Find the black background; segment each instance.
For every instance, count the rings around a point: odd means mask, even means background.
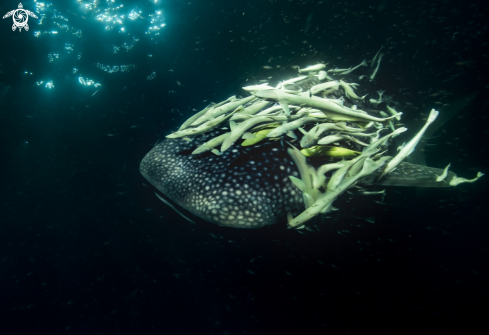
[[[105,30],[92,12],[84,12],[76,1],[55,1],[53,6],[69,19],[69,24],[83,31],[82,39],[65,33],[33,37],[33,31],[43,29],[34,18],[29,20],[30,32],[11,32],[11,18],[1,21],[0,89],[10,88],[0,102],[0,310],[3,334],[34,333],[116,334],[125,333],[269,334],[281,333],[332,334],[420,332],[453,333],[486,327],[488,234],[487,179],[446,190],[388,188],[384,206],[373,201],[381,197],[351,198],[346,194],[334,204],[340,209],[319,225],[321,232],[287,230],[284,224],[256,230],[237,230],[200,222],[193,226],[160,202],[138,171],[139,162],[155,142],[179,126],[193,111],[243,92],[239,88],[271,75],[272,82],[294,74],[293,65],[307,66],[322,60],[338,67],[348,67],[373,58],[381,45],[385,54],[372,90],[383,89],[398,102],[405,121],[420,125],[432,107],[441,111],[462,96],[479,91],[473,102],[438,131],[427,151],[427,165],[443,168],[451,161],[453,172],[471,179],[478,171],[487,172],[488,7],[477,2],[447,1],[209,1],[124,2],[124,7],[141,9],[143,18],[126,24],[126,34]],[[149,25],[147,15],[159,7],[167,21],[159,36],[145,34]],[[107,74],[94,64],[135,64],[138,68],[128,73]],[[80,86],[71,68],[102,84],[100,92]],[[134,37],[141,39],[132,50],[113,54],[110,48]],[[72,43],[83,58],[79,61],[63,52],[64,43]],[[34,82],[51,79],[56,87],[50,91]],[[17,3],[1,2],[2,14],[16,8]],[[61,58],[49,64],[47,53],[60,52]],[[24,2],[24,8],[34,11],[33,2]],[[158,75],[152,81],[146,78],[154,71]],[[358,218],[374,218],[374,223]]]

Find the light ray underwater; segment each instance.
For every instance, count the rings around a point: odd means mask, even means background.
[[[140,166],[140,173],[166,197],[194,215],[217,225],[238,228],[258,228],[287,220],[289,228],[302,228],[315,217],[333,211],[333,202],[347,190],[367,185],[426,187],[454,187],[462,183],[475,181],[483,175],[480,171],[474,179],[460,178],[447,167],[440,169],[405,162],[406,158],[413,152],[427,130],[440,113],[432,108],[424,125],[409,130],[413,137],[396,150],[393,145],[393,138],[408,130],[400,122],[402,114],[396,111],[394,103],[381,91],[371,95],[352,80],[372,81],[377,74],[383,54],[377,54],[371,64],[372,75],[352,76],[353,71],[368,64],[365,59],[360,65],[346,69],[327,69],[327,64],[318,64],[298,70],[300,76],[282,81],[273,87],[265,83],[243,87],[250,95],[241,99],[233,96],[222,102],[208,106],[188,119],[180,128],[154,147],[142,160]]]

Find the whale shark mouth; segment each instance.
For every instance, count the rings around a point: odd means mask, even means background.
[[[368,99],[365,88],[351,82],[351,71],[367,64],[366,60],[356,68],[326,70],[326,64],[317,64],[299,71],[301,75],[281,82],[274,86],[261,84],[243,87],[250,95],[240,99],[232,97],[220,103],[210,105],[185,121],[179,129],[153,148],[142,160],[140,166],[140,173],[165,196],[197,217],[219,225],[237,228],[257,228],[277,223],[287,218],[289,228],[301,228],[314,217],[331,211],[335,200],[347,190],[365,185],[428,187],[452,187],[465,182],[473,182],[484,174],[480,173],[472,180],[457,177],[449,168],[439,169],[403,162],[414,150],[439,113],[432,109],[426,122],[410,140],[396,151],[391,139],[408,130],[400,123],[402,113],[397,112],[389,98],[380,90],[377,99]],[[360,77],[373,79],[380,65],[380,55],[374,74]]]

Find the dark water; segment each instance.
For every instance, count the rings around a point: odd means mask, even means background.
[[[241,92],[239,88],[267,76],[293,75],[292,65],[306,66],[321,61],[346,68],[372,58],[382,44],[385,55],[372,89],[383,89],[401,105],[406,123],[421,126],[423,117],[432,107],[442,111],[463,96],[479,91],[473,102],[444,125],[426,147],[428,165],[442,168],[451,162],[453,171],[470,179],[479,171],[488,173],[487,6],[475,2],[367,1],[157,1],[100,2],[99,6],[85,7],[88,2],[56,1],[42,9],[30,1],[22,4],[40,18],[28,18],[29,31],[11,31],[12,17],[2,20],[0,36],[0,141],[1,145],[0,232],[0,308],[3,334],[42,333],[111,334],[134,333],[257,334],[293,333],[314,334],[392,333],[430,331],[434,333],[469,332],[482,324],[487,313],[488,238],[487,179],[446,190],[388,188],[384,205],[373,202],[379,198],[340,198],[334,205],[341,210],[319,225],[320,232],[286,230],[285,224],[257,230],[235,230],[201,222],[193,226],[160,202],[138,171],[138,163],[153,145],[212,100],[218,102]],[[110,73],[99,67],[129,65],[130,71]],[[16,2],[1,2],[2,15],[18,7]],[[96,19],[104,12],[112,16],[109,23]]]

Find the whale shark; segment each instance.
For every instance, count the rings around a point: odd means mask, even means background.
[[[440,113],[432,108],[425,125],[418,125],[411,140],[399,148],[395,148],[393,138],[407,130],[399,121],[401,114],[390,108],[390,116],[378,109],[386,108],[365,98],[367,91],[353,81],[352,75],[326,70],[324,63],[307,67],[310,71],[301,70],[299,80],[288,79],[274,86],[256,85],[245,88],[250,95],[240,99],[233,96],[220,103],[210,105],[189,118],[178,130],[153,147],[140,162],[140,172],[162,195],[157,194],[160,199],[174,203],[197,217],[217,225],[236,228],[258,228],[287,221],[289,228],[302,228],[314,218],[334,210],[333,202],[349,189],[367,186],[452,187],[465,182],[474,182],[484,174],[480,173],[472,180],[460,178],[452,171],[410,163],[406,161]],[[327,71],[327,75],[318,75],[319,71]]]

